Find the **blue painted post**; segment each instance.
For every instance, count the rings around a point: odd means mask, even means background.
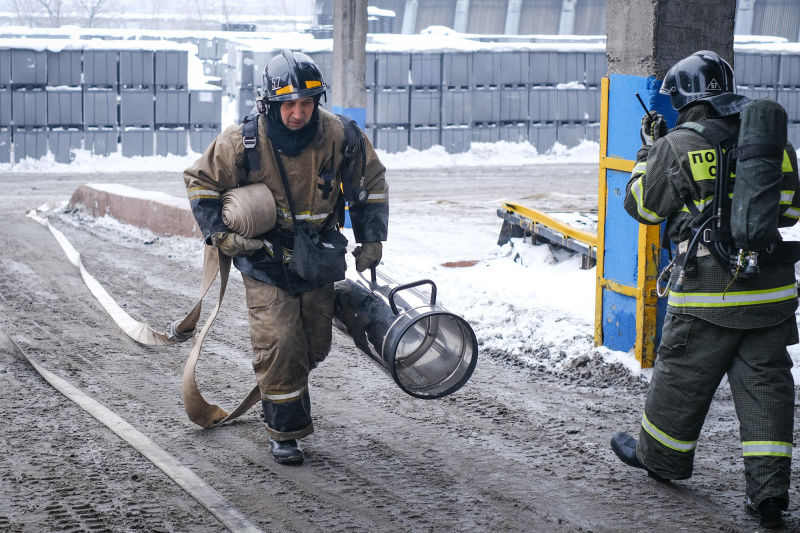
[[[677,115],[670,105],[668,97],[659,94],[660,81],[652,77],[613,74],[603,80],[603,91],[601,111],[600,220],[598,235],[599,254],[597,272],[598,277],[596,311],[595,343],[619,351],[634,351],[636,358],[646,367],[652,366],[660,334],[660,327],[665,310],[665,302],[659,302],[655,292],[656,278],[666,260],[666,255],[660,248],[660,227],[641,226],[623,209],[626,188],[641,142],[637,131],[645,111],[636,97],[637,92],[649,109],[665,116],[669,125],[673,126]]]

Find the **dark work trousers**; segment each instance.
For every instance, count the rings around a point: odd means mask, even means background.
[[[282,441],[304,437],[314,432],[308,388],[308,375],[327,355],[331,348],[334,299],[333,283],[294,296],[274,286],[261,282],[243,274],[249,311],[250,335],[254,354],[253,367],[261,393],[264,410],[264,422],[270,436],[275,440]]]
[[[645,406],[637,452],[640,462],[659,475],[671,479],[685,479],[691,477],[696,445],[712,398],[723,376],[727,373],[739,422],[745,466],[746,492],[756,507],[766,498],[777,497],[788,503],[793,435],[794,385],[790,370],[793,364],[785,347],[798,342],[798,332],[794,316],[775,326],[753,329],[736,329],[721,327],[692,316],[667,312],[661,342]]]

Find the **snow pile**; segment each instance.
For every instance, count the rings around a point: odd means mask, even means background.
[[[381,160],[388,169],[438,168],[460,166],[515,166],[546,163],[555,164],[583,163],[590,164],[597,163],[599,159],[599,144],[591,141],[584,141],[576,147],[569,149],[558,143],[548,152],[541,154],[529,142],[513,143],[502,141],[495,143],[473,143],[468,153],[449,154],[439,144],[423,151],[410,148],[403,152],[390,154],[381,150],[376,150]],[[196,161],[201,154],[190,152],[185,156],[123,157],[119,152],[104,156],[95,156],[86,150],[75,150],[75,160],[68,164],[55,162],[52,153],[41,159],[24,159],[17,163],[0,163],[0,172],[44,173],[49,174],[104,174],[120,172],[149,172],[155,169],[166,172],[182,172]]]
[[[377,150],[381,160],[388,169],[439,168],[448,168],[462,166],[474,167],[479,166],[517,166],[550,163],[596,164],[599,159],[599,143],[586,140],[574,148],[567,148],[557,142],[552,149],[540,155],[535,147],[528,142],[514,143],[503,141],[492,143],[472,143],[470,151],[463,153],[450,154],[441,146],[435,146],[423,151],[410,148],[405,151],[391,154]]]

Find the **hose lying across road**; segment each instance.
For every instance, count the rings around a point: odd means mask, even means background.
[[[183,334],[183,340],[191,339],[191,333],[195,331],[202,305],[202,300],[219,272],[220,276],[220,289],[219,300],[196,339],[193,348],[185,366],[182,383],[182,390],[184,405],[190,420],[205,428],[211,428],[241,416],[261,399],[259,388],[255,385],[243,400],[230,412],[205,401],[196,384],[195,371],[204,340],[219,311],[226,287],[231,265],[230,257],[218,254],[216,248],[206,245],[203,270],[203,279],[200,298],[188,315],[176,323],[175,328],[179,335]],[[135,320],[123,310],[105,290],[102,286],[83,266],[79,253],[61,232],[49,224],[48,220],[40,217],[32,210],[26,215],[49,229],[61,246],[71,263],[79,268],[85,284],[114,321],[130,338],[141,344],[151,346],[166,346],[181,342],[164,333],[156,331],[149,325]]]
[[[65,380],[53,374],[29,358],[9,335],[0,330],[0,348],[26,360],[41,376],[66,397],[78,405],[136,449],[215,516],[231,532],[238,533],[263,532],[258,527],[214,489],[182,463],[116,414]]]
[[[226,528],[235,533],[261,532],[256,525],[193,472],[117,415],[66,381],[48,371],[29,358],[9,335],[0,330],[0,347],[26,360],[40,375],[65,396],[85,410],[145,456],[220,520]],[[199,334],[184,369],[182,390],[185,408],[190,419],[203,427],[213,427],[242,415],[260,400],[260,392],[257,386],[252,389],[241,403],[230,413],[204,400],[196,385],[195,370],[204,339],[217,315],[224,295],[232,259],[224,255],[218,255],[215,248],[207,246],[204,259],[203,280],[200,299],[187,316],[176,324],[175,328],[179,334],[192,333],[195,329],[200,313],[202,300],[219,271],[220,277],[220,289],[219,300]],[[174,338],[130,317],[83,266],[79,253],[59,230],[31,210],[27,216],[48,228],[62,247],[71,263],[79,268],[85,284],[114,321],[129,337],[140,344],[152,346],[167,346],[178,342]]]

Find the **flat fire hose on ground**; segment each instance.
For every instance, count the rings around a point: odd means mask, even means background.
[[[210,512],[232,533],[255,533],[263,531],[206,482],[178,460],[113,412],[75,387],[67,381],[53,374],[28,357],[8,334],[0,329],[0,349],[4,349],[27,362],[48,382],[66,397],[75,403],[137,450]]]
[[[217,252],[217,248],[206,246],[204,255],[203,278],[200,299],[186,317],[179,321],[175,327],[179,334],[185,334],[188,340],[188,333],[195,331],[204,297],[219,272],[220,276],[220,291],[218,301],[197,337],[194,345],[185,365],[182,381],[182,392],[185,409],[190,420],[205,428],[211,428],[239,417],[260,401],[261,397],[258,386],[254,386],[244,399],[230,412],[206,401],[197,387],[195,376],[195,370],[205,338],[218,313],[224,296],[231,265],[231,258]],[[123,332],[138,343],[149,346],[167,346],[181,342],[170,338],[167,334],[156,331],[147,324],[135,320],[123,310],[105,290],[102,286],[83,266],[79,253],[62,233],[51,225],[48,220],[39,217],[32,210],[27,216],[49,229],[61,246],[71,263],[78,267],[85,283],[97,300]]]

